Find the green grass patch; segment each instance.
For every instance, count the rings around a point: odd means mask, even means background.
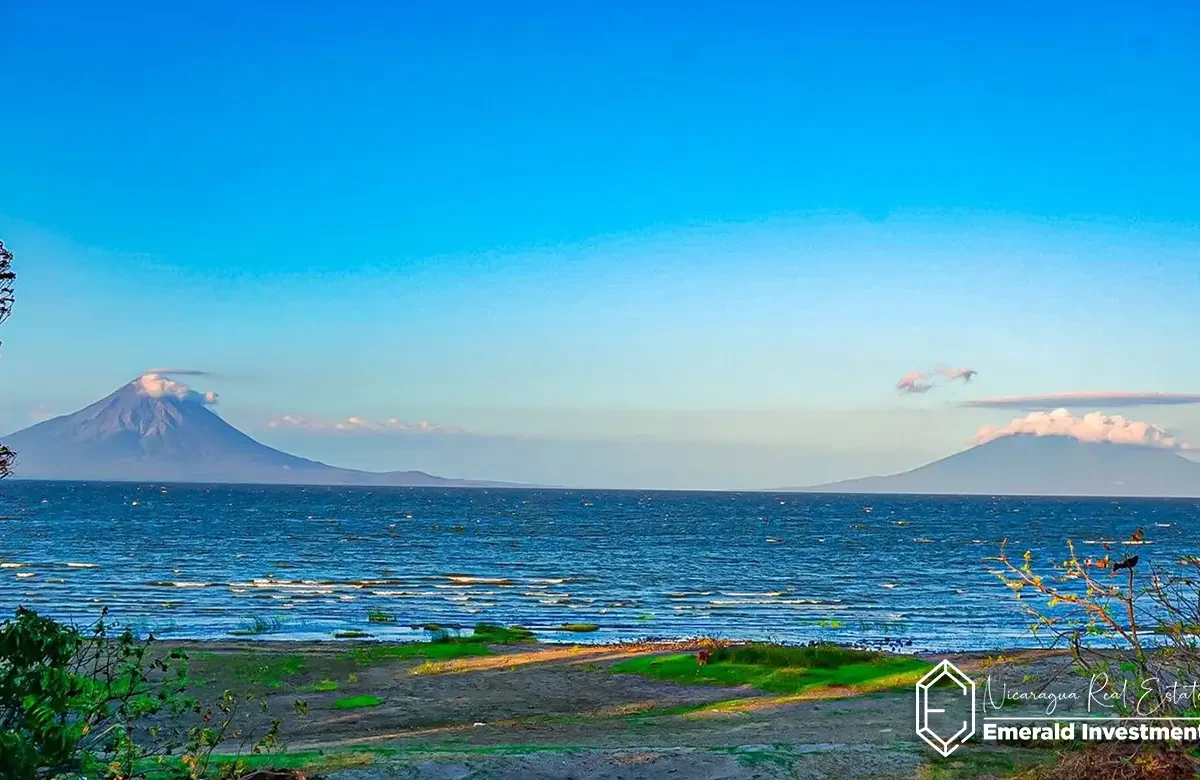
[[[367,632],[356,630],[338,630],[333,633],[334,639],[345,639],[368,638],[372,635]]]
[[[318,682],[305,686],[299,689],[302,692],[313,692],[315,693],[330,692],[338,689],[339,683],[329,678],[324,678]]]
[[[568,623],[560,626],[560,630],[564,631],[580,633],[588,633],[598,631],[600,627],[596,624],[590,623]]]
[[[472,635],[458,636],[441,627],[436,628],[430,641],[372,645],[349,650],[347,656],[357,664],[363,665],[416,658],[428,660],[447,660],[464,657],[490,655],[494,653],[487,645],[511,645],[536,643],[536,638],[530,630],[517,626],[504,626],[480,622],[474,627]]]
[[[345,710],[374,707],[382,704],[382,700],[378,697],[373,695],[366,694],[344,697],[334,702],[333,709]]]
[[[302,673],[306,666],[306,659],[299,655],[247,653],[249,654],[206,654],[202,661],[206,667],[211,664],[213,668],[205,668],[206,677],[214,672],[219,673],[221,679],[231,678],[237,682],[254,686],[275,689],[283,687],[285,681]]]
[[[380,610],[369,610],[367,617],[369,623],[384,624],[391,624],[396,622],[396,618],[393,614]]]
[[[816,688],[846,686],[865,691],[888,687],[888,678],[905,675],[904,685],[910,682],[907,678],[932,667],[918,659],[850,649],[830,644],[787,646],[757,643],[718,649],[713,652],[707,664],[700,665],[694,653],[634,658],[612,666],[614,672],[638,674],[656,679],[688,684],[700,684],[736,687],[747,686],[772,693],[793,694]]]
[[[757,665],[775,668],[814,668],[831,669],[851,664],[866,663],[895,657],[881,653],[845,647],[832,643],[823,642],[805,645],[785,645],[766,643],[753,643],[719,648],[711,653],[710,660],[716,662],[728,662]]]
[[[351,649],[347,655],[357,664],[364,665],[417,658],[432,660],[446,660],[463,657],[489,655],[494,653],[482,642],[415,642],[396,644],[383,644]]]

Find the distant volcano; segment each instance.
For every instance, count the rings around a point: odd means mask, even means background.
[[[1105,442],[1086,442],[1067,436],[1018,434],[1005,436],[900,474],[847,480],[805,489],[826,492],[935,494],[1200,497],[1200,464],[1187,459],[1170,449]]]
[[[75,480],[352,485],[438,486],[478,486],[502,484],[443,478],[419,471],[371,472],[339,468],[279,451],[254,440],[227,423],[207,406],[215,401],[215,395],[198,393],[177,382],[148,374],[124,385],[112,394],[76,412],[44,421],[3,438],[3,443],[17,452],[14,478]]]

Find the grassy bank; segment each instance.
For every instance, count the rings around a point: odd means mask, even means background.
[[[931,666],[919,659],[847,648],[831,644],[793,646],[754,643],[713,649],[705,660],[695,653],[639,657],[615,664],[613,672],[636,674],[671,682],[696,685],[745,686],[772,693],[795,694],[818,688],[846,688],[853,692],[868,692],[912,683]]]
[[[331,692],[356,683],[358,674],[363,668],[407,661],[438,661],[495,655],[494,647],[533,644],[537,641],[528,629],[480,623],[469,634],[458,635],[436,626],[431,627],[429,641],[397,643],[367,643],[345,647],[337,646],[334,652],[293,652],[285,645],[274,647],[249,647],[233,652],[194,651],[190,654],[193,682],[203,688],[218,689],[290,690],[307,694]]]

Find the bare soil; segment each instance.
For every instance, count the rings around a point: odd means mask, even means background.
[[[1028,762],[1046,752],[970,745],[951,759],[941,759],[916,738],[913,725],[913,689],[863,695],[830,689],[785,697],[745,688],[679,685],[611,671],[612,664],[640,653],[680,652],[679,646],[530,646],[493,648],[498,655],[427,663],[422,659],[355,662],[346,651],[367,645],[344,642],[304,643],[189,643],[193,679],[203,681],[202,693],[253,687],[265,697],[271,715],[256,715],[262,728],[272,714],[283,718],[289,752],[323,752],[309,772],[341,780],[375,780],[379,778],[777,778],[890,778],[980,776],[980,762],[1001,767]],[[1014,685],[1034,679],[1054,679],[1059,687],[1080,684],[1062,672],[1063,658],[1031,651],[997,661],[984,655],[959,655],[953,660],[977,677],[987,674]],[[378,697],[379,705],[343,710],[337,703],[360,694]],[[289,660],[295,673],[275,679],[270,672]],[[318,692],[310,689],[322,681],[337,682],[337,690]],[[308,715],[300,716],[293,705],[299,699],[307,702]]]

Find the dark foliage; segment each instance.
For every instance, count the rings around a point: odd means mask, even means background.
[[[1184,747],[1176,745],[1164,745],[1117,743],[1091,744],[1080,750],[1066,752],[1050,765],[1033,769],[1016,776],[1022,780],[1093,780],[1097,778],[1110,778],[1122,780],[1194,780],[1197,775],[1197,766]]]
[[[750,664],[775,668],[808,668],[833,669],[848,664],[870,662],[884,657],[880,653],[850,648],[827,642],[815,642],[810,644],[793,646],[764,643],[754,643],[721,647],[710,653],[708,660],[715,662],[728,662]]]
[[[14,299],[14,291],[15,273],[12,268],[13,253],[4,246],[4,242],[0,239],[0,324],[10,315]],[[0,444],[0,479],[8,475],[15,455],[12,451]]]
[[[242,754],[273,755],[283,750],[277,717],[265,733],[253,738],[242,726],[251,710],[266,714],[266,702],[256,695],[225,692],[215,701],[207,704],[188,694],[187,659],[182,650],[159,651],[151,638],[139,640],[128,630],[113,630],[104,616],[86,631],[67,626],[20,607],[12,618],[0,624],[0,780],[37,780],[68,775],[106,780],[129,780],[150,775],[166,780],[237,779],[253,773]],[[222,745],[233,757],[216,761],[213,754]],[[296,701],[296,709],[303,714],[308,706]]]
[[[15,617],[0,629],[0,776],[7,778],[32,778],[49,773],[50,768],[67,769],[74,756],[82,728],[70,718],[73,705],[85,693],[84,681],[70,672],[71,664],[83,641],[79,633],[24,609],[18,609]]]
[[[0,239],[0,324],[9,316],[14,300],[14,295],[13,291],[15,278],[15,274],[12,270],[11,264],[14,257],[13,253],[5,247],[4,243]]]

